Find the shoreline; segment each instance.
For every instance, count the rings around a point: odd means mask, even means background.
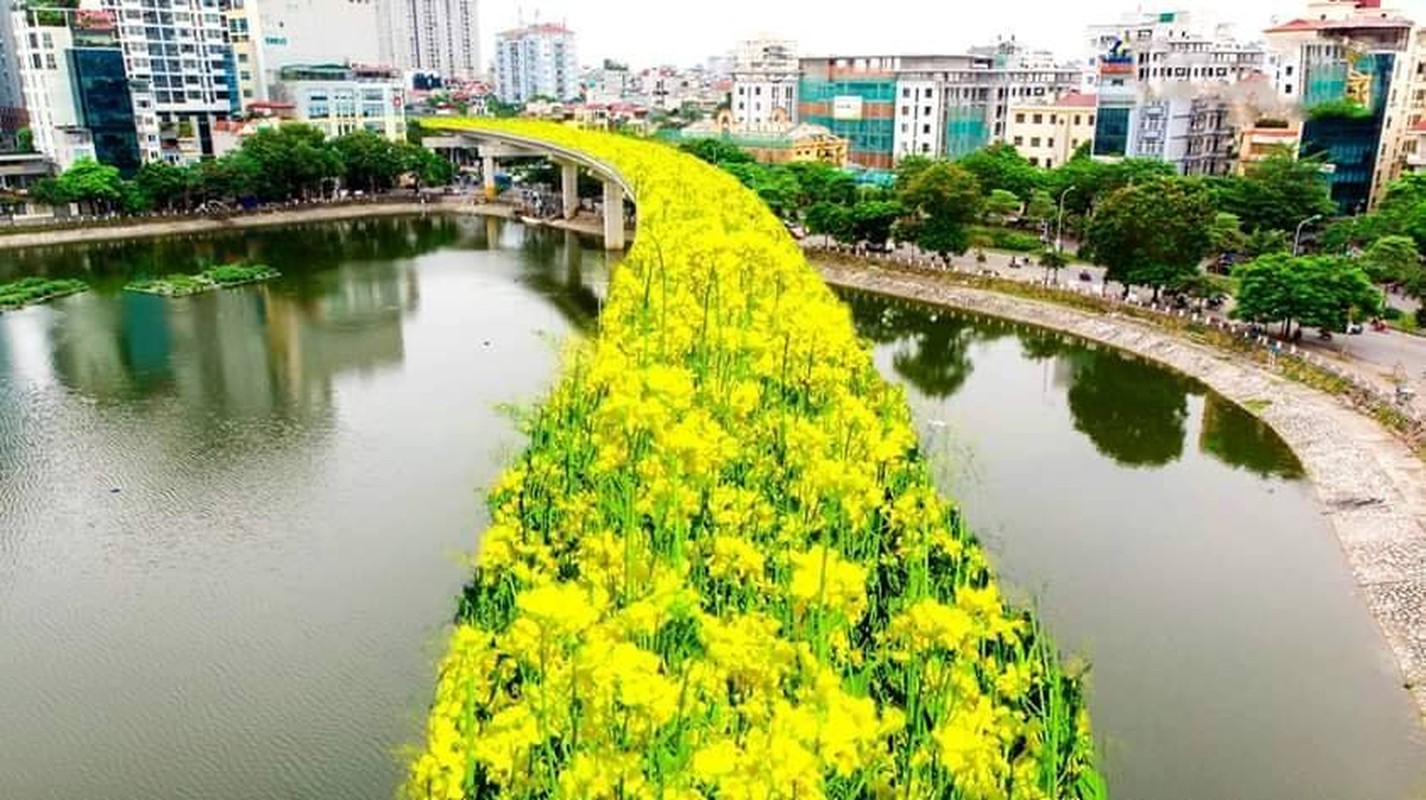
[[[1266,422],[1289,446],[1303,464],[1321,509],[1342,548],[1357,588],[1396,659],[1404,684],[1426,725],[1426,531],[1421,521],[1426,511],[1426,467],[1403,442],[1372,419],[1326,393],[1276,375],[1254,363],[1126,317],[1097,315],[1064,306],[950,284],[930,276],[862,266],[812,262],[828,285],[948,307],[1034,325],[1128,352],[1188,375]]]
[[[403,216],[435,213],[503,218],[518,221],[511,206],[464,202],[465,197],[424,203],[406,201],[358,203],[255,212],[219,219],[204,217],[189,219],[168,219],[117,224],[0,234],[0,250],[87,243],[119,239],[134,239],[209,233],[316,222],[338,221],[376,216]],[[572,220],[554,219],[544,220],[541,226],[595,236],[603,236],[599,222],[578,218]]]

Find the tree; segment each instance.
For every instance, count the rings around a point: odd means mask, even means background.
[[[150,205],[167,209],[187,206],[191,192],[199,173],[161,161],[144,163],[134,175],[133,182],[146,197]]]
[[[1010,143],[998,142],[963,156],[956,163],[976,177],[983,191],[990,192],[997,190],[1008,192],[1017,198],[1028,198],[1032,192],[1042,184],[1042,172],[1032,165]]]
[[[123,184],[119,171],[116,167],[101,164],[91,158],[80,158],[57,179],[59,195],[73,202],[88,203],[97,211],[110,211],[117,207],[123,196]]]
[[[851,235],[855,241],[864,241],[879,245],[885,243],[890,237],[895,223],[906,214],[902,204],[895,200],[869,200],[858,202],[847,211],[847,220]]]
[[[1353,312],[1373,313],[1380,308],[1381,298],[1364,271],[1343,258],[1335,256],[1294,257],[1286,254],[1273,254],[1238,266],[1232,274],[1239,284],[1233,316],[1258,323],[1281,323],[1282,335],[1288,335],[1293,323],[1330,330],[1344,330]]]
[[[393,143],[384,137],[367,130],[359,130],[334,138],[330,144],[341,159],[344,180],[347,187],[373,192],[393,186],[404,166]]]
[[[1039,259],[1039,264],[1046,269],[1046,276],[1047,282],[1051,277],[1052,271],[1057,280],[1059,270],[1062,269],[1068,265],[1068,260],[1063,253],[1056,249],[1050,248],[1042,252]]]
[[[1385,283],[1417,283],[1416,276],[1421,270],[1421,260],[1414,241],[1409,236],[1389,235],[1381,238],[1372,243],[1359,260],[1360,265],[1373,282],[1380,284]]]
[[[775,214],[783,218],[791,218],[797,210],[797,200],[800,189],[796,180],[789,172],[754,163],[735,162],[722,164],[723,168],[738,178],[743,184],[757,193]]]
[[[344,173],[344,166],[342,158],[320,129],[304,124],[289,123],[273,128],[264,128],[244,139],[239,151],[256,169],[252,191],[264,200],[281,200],[307,196],[322,189],[323,183]]]
[[[442,186],[450,184],[455,178],[455,168],[449,161],[426,147],[408,142],[396,143],[395,152],[402,173],[412,176],[418,186]]]
[[[681,144],[679,149],[695,156],[709,163],[717,165],[738,164],[749,164],[755,161],[751,155],[734,145],[714,138],[702,138]]]
[[[831,236],[840,242],[851,243],[857,241],[853,237],[849,214],[845,207],[828,202],[819,202],[808,208],[804,215],[808,230],[814,234]]]
[[[1221,254],[1228,253],[1241,252],[1246,242],[1246,238],[1241,228],[1241,222],[1237,215],[1226,212],[1218,212],[1214,217],[1210,231],[1213,251]]]
[[[1041,223],[1049,222],[1057,217],[1057,206],[1056,199],[1043,189],[1037,189],[1031,195],[1026,207],[1026,216]]]
[[[979,185],[975,177],[959,165],[937,160],[918,169],[900,192],[900,202],[911,216],[901,225],[905,234],[898,237],[912,240],[924,249],[940,254],[947,262],[951,253],[963,254],[968,246],[968,225],[978,218],[982,199]]]
[[[925,156],[911,155],[903,158],[897,163],[895,171],[896,179],[896,184],[898,191],[905,189],[916,176],[936,162],[936,160]]]
[[[796,182],[798,187],[797,206],[804,209],[820,202],[828,202],[841,205],[850,205],[857,200],[857,187],[855,179],[848,173],[832,165],[820,162],[794,162],[770,168],[786,171]]]
[[[1198,271],[1201,261],[1212,249],[1211,227],[1215,213],[1206,190],[1196,182],[1178,178],[1161,178],[1125,187],[1108,196],[1096,209],[1089,225],[1086,249],[1095,262],[1107,268],[1106,280],[1118,281],[1126,286],[1141,285],[1154,287],[1156,297],[1160,288],[1177,282]]]
[[[996,189],[991,191],[984,201],[984,213],[987,219],[992,218],[999,222],[1003,222],[1018,213],[1021,208],[1021,203],[1018,197],[1010,191],[1002,189]]]
[[[16,133],[16,150],[20,153],[31,153],[35,152],[33,130],[28,127],[20,127]]]
[[[1293,232],[1302,220],[1315,216],[1326,216],[1334,213],[1335,209],[1319,160],[1295,158],[1290,152],[1274,154],[1250,167],[1245,175],[1219,178],[1212,183],[1215,204],[1220,210],[1237,215],[1247,231],[1263,229]]]
[[[1290,253],[1292,249],[1292,243],[1290,235],[1284,231],[1262,228],[1245,235],[1243,242],[1243,252],[1250,258],[1255,258],[1276,253]]]

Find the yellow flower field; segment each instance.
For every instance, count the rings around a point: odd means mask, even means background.
[[[528,424],[529,448],[489,494],[492,517],[440,671],[423,749],[412,759],[403,793],[408,798],[1006,798],[1103,797],[1080,686],[1060,668],[1056,651],[1029,614],[1007,606],[956,510],[937,496],[918,451],[904,397],[879,377],[843,306],[821,282],[776,218],[731,176],[660,144],[529,121],[458,120],[441,127],[493,128],[534,137],[588,154],[619,170],[635,193],[640,219],[635,245],[615,274],[597,338],[576,348],[560,381]]]

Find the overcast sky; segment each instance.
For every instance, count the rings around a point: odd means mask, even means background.
[[[487,53],[493,53],[494,32],[516,26],[523,12],[524,21],[564,22],[576,31],[580,63],[597,64],[604,56],[626,61],[636,68],[668,63],[686,67],[704,62],[708,56],[726,53],[737,41],[765,32],[796,40],[805,54],[954,52],[1012,34],[1027,45],[1054,50],[1062,56],[1083,56],[1084,26],[1090,22],[1115,22],[1127,11],[1190,10],[1196,19],[1234,23],[1243,38],[1251,38],[1276,16],[1286,21],[1302,10],[1305,0],[1184,0],[1137,4],[1132,0],[820,0],[694,0],[480,0]],[[1426,0],[1389,0],[1385,5],[1398,7],[1420,20],[1426,20]],[[851,6],[861,13],[842,13],[838,9]]]

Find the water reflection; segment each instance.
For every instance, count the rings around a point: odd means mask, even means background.
[[[1181,460],[1188,437],[1189,396],[1204,396],[1206,405],[1198,445],[1200,451],[1226,464],[1266,476],[1292,478],[1302,476],[1301,464],[1277,435],[1259,419],[1211,392],[1197,381],[1121,352],[1080,342],[1051,331],[849,291],[846,297],[859,333],[877,344],[894,345],[893,370],[928,398],[947,398],[959,391],[976,368],[971,353],[973,346],[1015,336],[1027,360],[1049,362],[1054,383],[1065,388],[1064,396],[1075,429],[1089,439],[1098,452],[1124,467],[1160,468]]]

